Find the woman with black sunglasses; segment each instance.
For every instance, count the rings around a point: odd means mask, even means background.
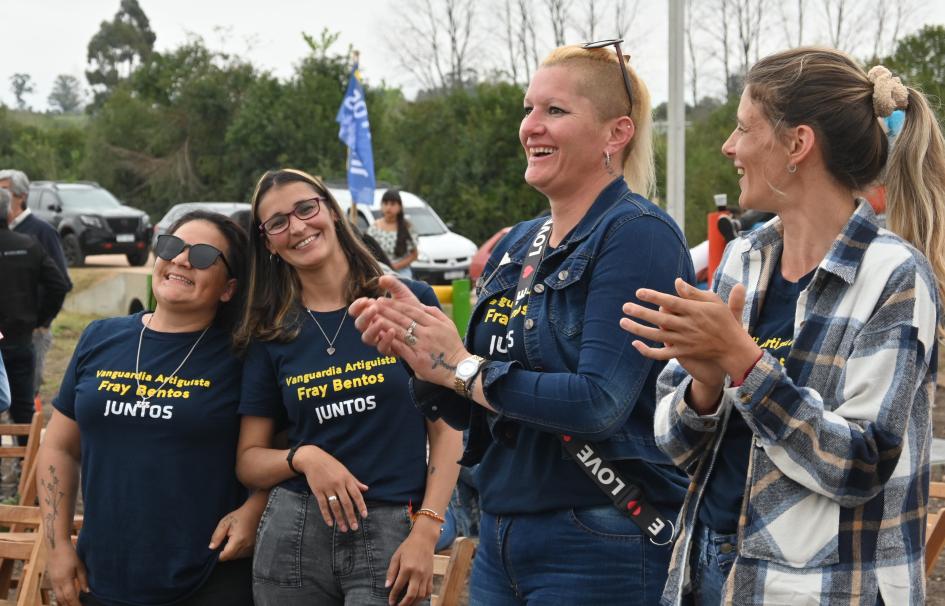
[[[231,349],[231,329],[241,303],[246,237],[242,229],[224,216],[197,210],[182,217],[158,240],[152,278],[156,310],[92,322],[81,336],[63,380],[39,455],[38,489],[49,541],[48,573],[60,606],[120,605],[252,606],[250,553],[265,502],[264,492],[249,497],[234,475],[239,423],[237,412],[242,364]],[[71,539],[80,468],[85,518],[76,548]]]
[[[415,395],[424,411],[470,429],[464,464],[479,464],[476,474],[481,501],[480,541],[471,578],[470,604],[488,606],[555,604],[608,605],[625,603],[656,604],[667,574],[673,521],[685,494],[685,478],[656,447],[653,432],[656,378],[662,365],[642,357],[616,328],[624,301],[643,285],[668,287],[677,276],[692,281],[693,271],[684,237],[671,218],[644,197],[653,181],[650,104],[645,84],[627,65],[617,40],[555,49],[534,75],[526,92],[519,137],[527,158],[524,180],[549,198],[551,215],[519,224],[496,246],[477,286],[478,297],[464,344],[449,318],[420,303],[398,284],[382,279],[395,298],[357,301],[351,308],[366,341],[402,358],[416,372]]]
[[[381,269],[345,219],[340,207],[320,180],[301,171],[286,169],[264,174],[251,201],[255,228],[250,235],[250,274],[247,306],[236,339],[247,348],[240,412],[243,416],[237,467],[240,478],[250,487],[273,491],[260,526],[254,561],[254,590],[256,606],[424,604],[432,589],[433,552],[457,475],[462,436],[442,421],[426,421],[409,396],[407,370],[395,357],[382,355],[362,341],[346,309],[359,296],[377,296]],[[431,287],[406,279],[398,283],[432,306],[437,304]],[[288,449],[273,442],[274,433],[287,432]]]

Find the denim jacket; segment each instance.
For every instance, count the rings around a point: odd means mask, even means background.
[[[663,465],[670,461],[657,447],[653,433],[656,380],[663,365],[643,357],[631,346],[634,337],[619,327],[623,303],[636,300],[635,291],[643,287],[669,292],[676,276],[692,282],[694,274],[685,238],[671,218],[654,204],[631,192],[621,177],[605,188],[577,226],[553,250],[549,248],[538,266],[524,321],[524,360],[488,361],[482,370],[485,396],[498,414],[492,413],[445,388],[414,381],[413,390],[416,403],[430,418],[442,417],[453,426],[470,430],[462,465],[477,463],[493,439],[507,445],[514,444],[517,425],[526,423],[543,431],[567,433],[596,443],[600,452],[610,460],[637,459]],[[516,287],[528,247],[546,218],[519,223],[496,246],[476,287],[478,298],[471,315],[466,344],[471,344],[483,306],[494,296]]]

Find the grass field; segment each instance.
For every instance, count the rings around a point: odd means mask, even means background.
[[[44,411],[48,417],[51,413],[51,403],[53,398],[58,392],[61,381],[72,355],[79,337],[86,326],[98,317],[62,311],[53,322],[52,329],[54,337],[52,349],[47,356],[40,396],[44,404]]]

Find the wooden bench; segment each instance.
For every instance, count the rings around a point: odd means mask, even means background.
[[[434,577],[442,577],[438,593],[433,595],[431,601],[431,606],[457,606],[468,580],[476,547],[473,540],[465,537],[458,537],[451,546],[449,555],[434,555]]]
[[[0,532],[0,556],[5,562],[24,561],[23,570],[17,583],[16,600],[10,600],[8,594],[4,595],[4,599],[0,599],[0,606],[38,606],[42,604],[40,590],[45,573],[48,550],[45,528],[42,522],[42,516],[38,506],[0,505],[0,525],[6,528],[20,528],[33,530],[31,532],[19,531]]]
[[[30,507],[37,506],[37,489],[36,484],[37,460],[44,420],[41,412],[34,413],[30,424],[0,424],[0,436],[11,436],[15,441],[22,436],[27,436],[26,445],[0,446],[0,458],[21,459],[19,482],[17,490],[19,497],[18,505]],[[0,554],[0,599],[5,598],[12,587],[14,560],[23,559],[18,557],[7,558]],[[7,529],[8,535],[19,534],[31,534],[31,528],[25,528],[20,524],[14,523]]]
[[[35,411],[30,424],[0,424],[0,437],[5,436],[13,437],[14,443],[20,436],[27,436],[27,441],[25,445],[17,445],[10,446],[0,445],[0,458],[21,459],[19,483],[17,490],[19,497],[19,505],[35,505],[37,494],[35,478],[36,474],[36,467],[35,463],[40,444],[44,421],[42,413]]]
[[[945,518],[943,514],[944,508],[938,508],[933,512],[931,502],[928,508],[925,565],[926,577],[930,575],[940,554],[945,546]],[[945,499],[945,482],[938,482],[932,481],[930,485],[929,498]]]

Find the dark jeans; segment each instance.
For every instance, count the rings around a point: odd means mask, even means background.
[[[217,563],[213,571],[201,587],[190,597],[179,602],[175,602],[173,606],[253,606],[252,585],[252,558],[243,558],[236,560]],[[108,602],[101,601],[88,594],[82,594],[81,599],[82,606],[109,606]]]
[[[723,604],[724,586],[737,554],[737,534],[719,534],[699,522],[694,530],[690,556],[692,586],[691,593],[683,597],[682,603],[686,606],[718,606]],[[734,596],[739,598],[739,603],[758,602],[758,598],[751,600],[748,595]],[[876,606],[886,606],[881,596],[877,596]]]
[[[470,584],[470,606],[552,606],[556,605],[609,606],[617,604],[657,604],[666,579],[671,551],[671,545],[657,546],[652,544],[634,522],[611,505],[565,510],[536,514],[497,516],[482,511],[479,543]]]
[[[478,487],[474,475],[477,466],[461,468],[459,478],[453,495],[451,499],[450,506],[455,517],[456,529],[459,536],[475,537],[479,535],[479,523],[480,516]]]
[[[34,410],[34,383],[35,361],[33,344],[28,342],[21,345],[1,345],[0,349],[7,372],[11,391],[11,401],[10,414],[14,423],[30,423]],[[19,444],[25,445],[27,436],[19,436]]]
[[[478,537],[480,512],[479,507],[479,495],[474,476],[474,471],[477,466],[470,467],[461,467],[458,480],[445,515],[445,522],[442,528],[440,537],[434,549],[439,552],[451,546],[457,536],[472,537]]]
[[[367,502],[368,516],[360,520],[358,530],[345,532],[326,525],[319,511],[316,499],[309,493],[298,493],[279,487],[272,490],[258,529],[253,568],[255,606],[384,606],[388,604],[389,590],[385,588],[386,574],[392,556],[409,534],[411,525],[407,506]]]
[[[718,534],[703,524],[699,523],[695,528],[690,560],[692,575],[692,606],[717,606],[722,604],[723,587],[737,555],[737,534]]]

